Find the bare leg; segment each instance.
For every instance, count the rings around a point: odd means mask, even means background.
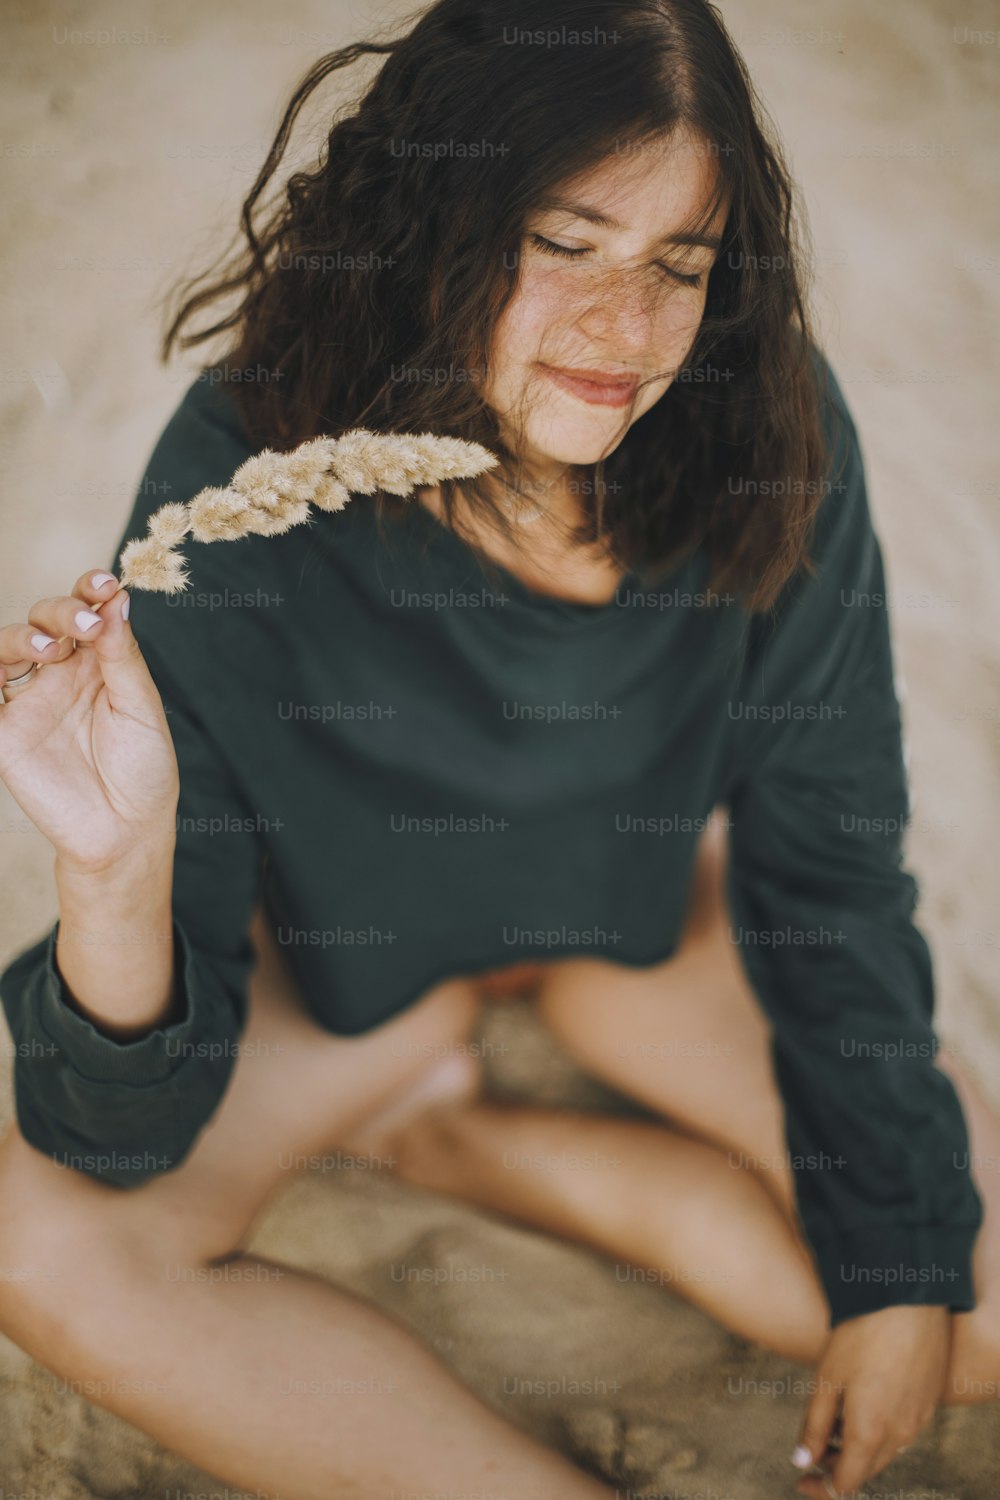
[[[393,1143],[401,1174],[409,1180],[598,1248],[616,1260],[616,1274],[625,1281],[637,1270],[643,1278],[674,1289],[731,1331],[789,1358],[811,1363],[825,1342],[828,1308],[800,1240],[756,1176],[731,1164],[717,1148],[664,1127],[581,1112],[485,1103],[428,1116]]]
[[[612,1492],[481,1404],[401,1323],[317,1278],[238,1253],[240,1243],[265,1199],[286,1178],[280,1159],[330,1149],[345,1128],[414,1074],[412,1043],[461,1038],[476,1015],[475,999],[462,981],[452,981],[377,1032],[346,1040],[320,1032],[300,1010],[292,994],[255,973],[246,1046],[219,1112],[180,1169],[126,1193],[66,1170],[28,1146],[14,1126],[0,1148],[4,1220],[0,1226],[0,1266],[29,1274],[3,1277],[0,1328],[54,1374],[225,1483],[297,1500],[381,1500],[405,1490],[492,1492],[549,1500],[606,1495]]]
[[[590,959],[553,965],[537,1000],[549,1025],[586,1069],[660,1113],[664,1124],[477,1101],[462,1100],[387,1131],[405,1177],[594,1246],[670,1286],[730,1330],[784,1356],[815,1365],[828,1339],[828,1304],[797,1222],[780,1099],[773,1075],[766,1022],[725,937],[719,870],[711,844],[699,869],[685,943],[671,963],[642,973]],[[988,1167],[1000,1159],[1000,1122],[962,1066],[946,1052],[939,1061],[955,1082],[966,1115],[976,1182],[986,1208],[974,1264],[978,1304],[974,1312],[955,1315],[947,1402],[994,1400],[1000,1389],[1000,1174]]]
[[[628,1280],[631,1269],[686,1298],[731,1331],[785,1357],[815,1366],[828,1338],[828,1306],[805,1242],[756,1175],[717,1147],[660,1126],[577,1112],[481,1103],[440,1112],[412,1127],[398,1143],[399,1171],[410,1180],[592,1246],[615,1258],[617,1276]],[[996,1319],[1000,1290],[997,1224],[1000,1218],[995,1186],[988,1205],[989,1223],[977,1241],[976,1270],[980,1305],[974,1313],[955,1315],[952,1363],[946,1402],[994,1401],[1000,1389],[1000,1348]]]

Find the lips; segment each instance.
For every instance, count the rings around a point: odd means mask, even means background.
[[[540,368],[552,383],[572,396],[589,404],[622,407],[627,406],[634,397],[639,384],[639,375],[617,375],[599,370],[576,367],[565,368],[540,364]]]

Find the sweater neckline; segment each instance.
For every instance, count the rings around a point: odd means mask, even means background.
[[[502,582],[504,591],[518,607],[555,619],[561,618],[571,622],[601,621],[623,617],[628,611],[619,601],[619,596],[641,588],[640,576],[637,570],[629,568],[617,584],[614,596],[606,602],[591,602],[563,599],[534,588],[502,562],[483,553],[417,501],[412,499],[400,514],[410,518],[436,542],[440,551],[462,567],[466,575],[470,567],[482,570],[482,577],[487,578],[486,568],[491,565]]]

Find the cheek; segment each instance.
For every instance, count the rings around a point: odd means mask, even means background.
[[[637,417],[659,400],[673,381],[678,370],[685,362],[695,341],[704,313],[707,297],[704,291],[684,289],[665,300],[665,306],[658,311],[651,343],[655,368],[663,374],[648,385],[636,413]]]
[[[682,289],[665,298],[656,318],[656,340],[658,347],[674,350],[689,347],[695,336],[703,318],[706,301],[706,292],[695,289]]]
[[[571,320],[574,303],[578,303],[578,290],[571,299],[557,276],[525,267],[517,290],[498,321],[494,331],[490,376],[485,393],[487,401],[505,400],[520,386],[525,368],[538,358],[542,349],[553,342],[553,336]]]
[[[579,289],[568,289],[559,275],[532,267],[524,267],[518,289],[497,326],[497,344],[506,354],[530,358],[536,356],[543,342],[547,330],[563,325],[572,317],[573,309],[579,302]]]

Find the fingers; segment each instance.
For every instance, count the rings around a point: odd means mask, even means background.
[[[63,660],[72,654],[78,641],[92,641],[103,631],[101,606],[114,597],[118,589],[117,579],[103,570],[94,568],[77,579],[71,596],[58,596],[37,601],[28,612],[28,624],[17,623],[0,627],[0,683],[23,674],[34,663],[47,664]]]
[[[847,1432],[843,1448],[832,1471],[832,1488],[838,1494],[849,1495],[889,1461],[879,1462],[879,1455],[886,1443],[885,1427],[878,1425]],[[894,1449],[890,1448],[890,1459]]]
[[[57,639],[65,638],[64,646],[71,650],[74,639],[93,643],[102,628],[101,607],[118,592],[118,585],[114,577],[95,588],[92,581],[94,577],[108,579],[108,575],[100,571],[85,575],[77,582],[71,595],[38,600],[29,610],[28,623]],[[47,659],[60,659],[54,650]]]
[[[832,1473],[834,1487],[847,1495],[883,1471],[917,1435],[920,1427],[914,1422],[902,1427],[899,1422],[884,1420],[871,1422],[851,1439],[847,1440]]]
[[[792,1461],[803,1470],[820,1461],[827,1450],[837,1419],[840,1392],[832,1382],[821,1378],[818,1388],[808,1405],[799,1441]]]
[[[91,570],[81,575],[71,590],[72,595],[83,600],[88,604],[95,604],[103,602],[112,597],[117,590],[121,586],[113,576],[104,570]]]
[[[912,1426],[904,1429],[884,1418],[870,1418],[862,1424],[848,1422],[844,1442],[839,1452],[831,1451],[824,1465],[830,1472],[822,1477],[807,1477],[796,1487],[803,1493],[820,1500],[831,1500],[835,1497],[850,1496],[891,1464],[917,1434]]]
[[[100,609],[102,623],[93,630],[94,641],[93,648],[100,666],[111,707],[116,712],[162,730],[169,735],[159,690],[155,684],[130,623],[131,595],[122,589],[112,595]]]

